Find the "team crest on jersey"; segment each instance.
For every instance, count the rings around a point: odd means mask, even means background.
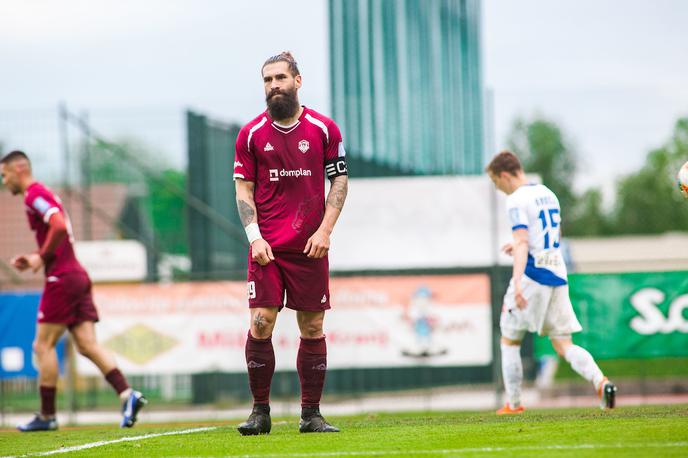
[[[298,147],[301,152],[305,154],[308,151],[309,147],[309,142],[306,140],[301,140],[299,143]]]
[[[273,151],[274,149],[274,148],[269,142],[265,145],[264,150],[265,151]]]

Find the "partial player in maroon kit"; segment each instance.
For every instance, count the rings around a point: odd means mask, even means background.
[[[125,377],[117,367],[113,356],[96,341],[94,324],[99,318],[92,299],[91,282],[88,275],[76,258],[73,245],[74,241],[70,223],[58,197],[42,184],[33,179],[30,160],[22,151],[12,151],[0,159],[0,170],[3,185],[14,195],[23,194],[30,228],[35,234],[39,251],[14,257],[9,263],[19,271],[44,269],[46,280],[38,311],[36,336],[33,344],[38,365],[41,405],[41,410],[32,421],[18,427],[22,432],[53,430],[57,429],[55,401],[58,372],[58,365],[55,346],[65,330],[69,330],[80,353],[91,360],[100,370],[122,400],[122,416],[121,427],[132,427],[136,421],[138,412],[147,402],[141,393],[130,388]]]
[[[246,359],[250,386],[254,400],[253,410],[247,421],[237,427],[242,435],[267,434],[271,428],[269,393],[275,365],[275,358],[271,338],[279,310],[284,306],[296,310],[301,336],[297,359],[297,369],[301,386],[301,432],[336,432],[340,431],[325,421],[319,410],[327,365],[327,352],[323,324],[325,310],[330,308],[328,255],[331,234],[346,199],[348,183],[344,149],[340,130],[331,119],[299,103],[298,94],[302,79],[293,56],[287,51],[268,59],[261,69],[268,109],[243,127],[237,138],[234,171],[238,208],[249,242],[248,292],[251,322],[246,345]],[[325,199],[325,175],[331,181],[330,191]]]

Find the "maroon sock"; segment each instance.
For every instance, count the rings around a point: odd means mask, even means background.
[[[275,359],[273,346],[270,337],[266,339],[257,339],[253,337],[249,331],[245,349],[245,353],[248,372],[250,389],[254,399],[254,404],[269,404],[269,398],[271,382],[274,373],[275,365]]]
[[[297,357],[297,369],[301,386],[301,400],[303,408],[315,408],[319,406],[320,400],[322,394],[327,366],[327,349],[325,336],[314,339],[307,339],[302,337],[300,341],[300,345]]]
[[[56,408],[56,387],[50,387],[41,385],[39,389],[40,393],[41,403],[41,407],[40,411],[41,415],[47,417],[51,417],[55,416]]]
[[[108,382],[114,389],[117,393],[119,395],[130,387],[125,377],[118,368],[114,368],[105,375],[105,378]]]

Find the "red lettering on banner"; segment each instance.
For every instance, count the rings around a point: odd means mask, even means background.
[[[203,331],[198,334],[197,341],[197,345],[202,348],[212,348],[216,347],[233,348],[245,348],[246,334],[237,332],[215,331],[205,332]]]
[[[389,336],[386,332],[376,333],[360,333],[330,332],[327,335],[327,340],[329,344],[336,345],[364,345],[386,347],[390,341]]]

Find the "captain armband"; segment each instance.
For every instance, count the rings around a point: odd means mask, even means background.
[[[325,161],[325,168],[326,174],[328,178],[332,178],[344,175],[348,175],[348,173],[345,158],[343,157],[337,157],[337,158]]]

